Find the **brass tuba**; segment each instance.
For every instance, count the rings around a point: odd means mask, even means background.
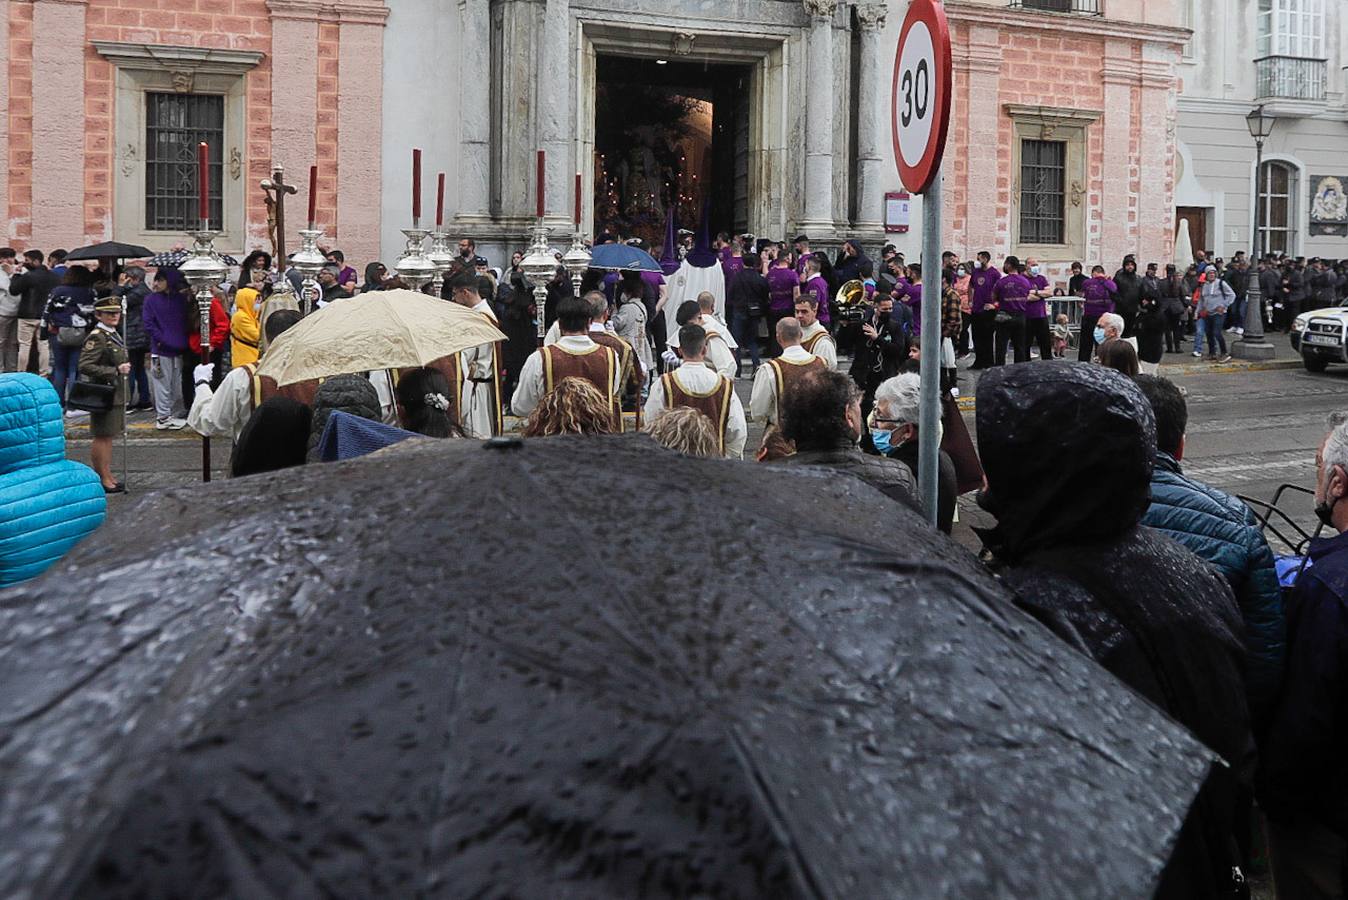
[[[859,321],[864,315],[863,305],[865,298],[865,286],[862,280],[854,279],[846,282],[839,288],[834,299],[834,306],[837,311],[838,318],[843,321]]]

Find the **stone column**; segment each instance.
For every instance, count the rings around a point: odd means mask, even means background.
[[[805,9],[810,18],[810,28],[808,38],[805,192],[803,205],[804,215],[798,223],[799,228],[817,241],[827,241],[833,235],[833,174],[834,100],[832,92],[834,82],[833,17],[839,0],[804,0]]]
[[[473,77],[464,81],[465,89],[460,92],[459,122],[460,134],[459,172],[450,175],[458,182],[458,208],[455,220],[465,224],[480,224],[490,219],[490,180],[491,168],[489,155],[491,78],[490,51],[490,17],[489,0],[461,0],[459,5],[460,19],[460,58],[456,67],[461,73],[473,73]]]
[[[301,211],[307,207],[307,181],[310,166],[315,163],[318,92],[318,19],[321,12],[320,4],[311,0],[267,0],[272,19],[272,163],[283,165],[287,181],[303,186],[288,209]],[[304,227],[303,212],[287,215],[286,247],[292,250],[299,248],[298,229]],[[331,235],[332,223],[323,223]]]
[[[1010,205],[998,184],[998,175],[1008,167],[999,164],[999,132],[1005,121],[997,100],[1001,66],[1001,51],[998,27],[970,23],[967,48],[968,102],[962,104],[967,137],[964,197],[967,254],[971,257],[978,251],[987,250],[996,258],[1003,252],[1004,240],[999,233],[999,207],[1009,209]],[[957,209],[950,212],[958,216]]]
[[[1131,57],[1131,42],[1119,40],[1107,40],[1102,75],[1104,97],[1102,181],[1103,185],[1101,243],[1096,256],[1109,272],[1120,266],[1124,255],[1137,252],[1138,248],[1129,227],[1129,198],[1134,195],[1135,185],[1130,173],[1130,136],[1135,133],[1136,125],[1132,119],[1132,91],[1139,81],[1136,64]]]
[[[32,206],[32,236],[30,245],[48,249],[84,244],[85,231],[84,208],[85,176],[83,126],[70,127],[70,109],[83,110],[86,0],[34,0],[33,9],[32,76]]]
[[[549,217],[570,221],[573,204],[574,179],[572,130],[571,126],[570,79],[571,64],[568,0],[545,0],[540,64],[538,68],[538,100],[537,117],[540,147],[546,151],[546,210]],[[554,229],[554,241],[560,240],[555,228],[562,227],[559,223]]]
[[[889,116],[881,109],[888,92],[872,88],[888,81],[882,74],[880,36],[885,26],[887,7],[880,3],[858,4],[856,11],[861,34],[860,82],[861,90],[858,107],[858,115],[857,230],[883,235],[884,185],[882,154]]]
[[[1175,75],[1172,63],[1179,55],[1169,46],[1149,42],[1143,45],[1143,59],[1141,77],[1141,157],[1138,162],[1140,183],[1138,216],[1139,232],[1138,238],[1139,258],[1149,261],[1173,258],[1174,184],[1175,131],[1171,105],[1175,90]]]
[[[338,109],[348,113],[340,117],[337,153],[338,177],[336,239],[349,259],[375,260],[380,257],[381,204],[369,202],[368,187],[380,185],[382,177],[382,105],[384,26],[389,10],[381,3],[350,3],[338,7],[340,28],[338,78]],[[362,115],[350,115],[353,110],[360,110]]]

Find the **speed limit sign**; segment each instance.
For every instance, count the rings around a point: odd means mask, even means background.
[[[895,61],[892,90],[892,125],[895,156],[902,184],[911,192],[922,193],[931,182],[943,154],[948,128],[951,98],[951,55],[949,31],[945,13],[940,3],[933,0],[912,0],[902,25]]]

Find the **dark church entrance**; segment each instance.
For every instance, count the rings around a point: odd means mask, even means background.
[[[657,257],[663,241],[667,211],[672,207],[677,227],[697,231],[704,206],[709,208],[711,231],[744,231],[748,224],[748,180],[751,66],[601,55],[596,59],[595,134],[595,224],[598,231],[648,239]]]

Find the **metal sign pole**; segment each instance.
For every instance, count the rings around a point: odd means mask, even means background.
[[[919,441],[919,463],[918,480],[923,504],[930,522],[936,527],[938,516],[938,498],[940,423],[941,312],[943,293],[943,281],[941,264],[942,204],[942,167],[938,165],[931,182],[923,194],[923,226],[921,264],[924,289],[922,299],[920,364],[921,394],[918,437]]]

